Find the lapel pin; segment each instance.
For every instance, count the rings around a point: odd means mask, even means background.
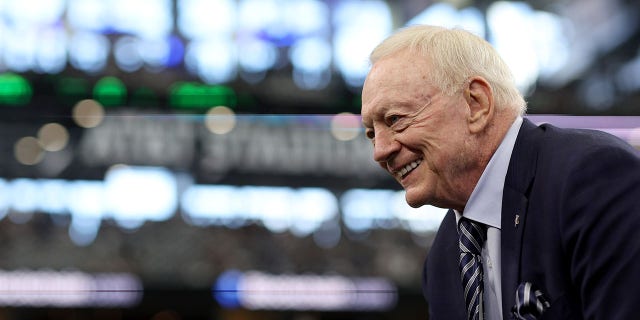
[[[516,227],[519,225],[520,219],[520,217],[517,213],[515,216],[514,223],[514,227],[518,228]]]

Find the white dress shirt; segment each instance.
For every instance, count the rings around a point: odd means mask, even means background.
[[[514,144],[523,121],[522,117],[517,117],[487,165],[471,195],[462,214],[455,210],[457,222],[462,215],[467,218],[487,225],[487,240],[484,244],[482,253],[484,276],[484,291],[483,295],[485,319],[492,320],[502,319],[501,260],[501,213],[504,184]]]

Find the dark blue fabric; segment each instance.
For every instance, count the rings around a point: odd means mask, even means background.
[[[551,125],[536,126],[525,118],[514,147],[505,183],[502,207],[501,256],[503,319],[513,319],[512,309],[516,304],[516,291],[519,285],[527,282],[535,285],[548,299],[549,306],[538,319],[637,319],[640,296],[635,289],[640,285],[640,169],[640,152],[616,137],[598,131],[557,128]],[[425,262],[423,290],[429,305],[431,319],[465,319],[465,304],[457,270],[458,251],[457,246],[458,239],[454,212],[450,211],[443,221]]]

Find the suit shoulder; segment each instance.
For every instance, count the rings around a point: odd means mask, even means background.
[[[538,127],[542,132],[540,146],[542,150],[546,149],[556,153],[561,153],[572,154],[581,153],[585,154],[617,150],[618,152],[625,153],[632,157],[640,158],[640,151],[634,148],[628,143],[618,137],[606,132],[592,129],[561,128],[548,124],[543,124]]]

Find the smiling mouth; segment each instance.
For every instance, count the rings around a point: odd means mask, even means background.
[[[407,175],[411,172],[417,167],[419,166],[422,161],[422,159],[418,159],[408,164],[394,174],[400,179],[404,178]]]

